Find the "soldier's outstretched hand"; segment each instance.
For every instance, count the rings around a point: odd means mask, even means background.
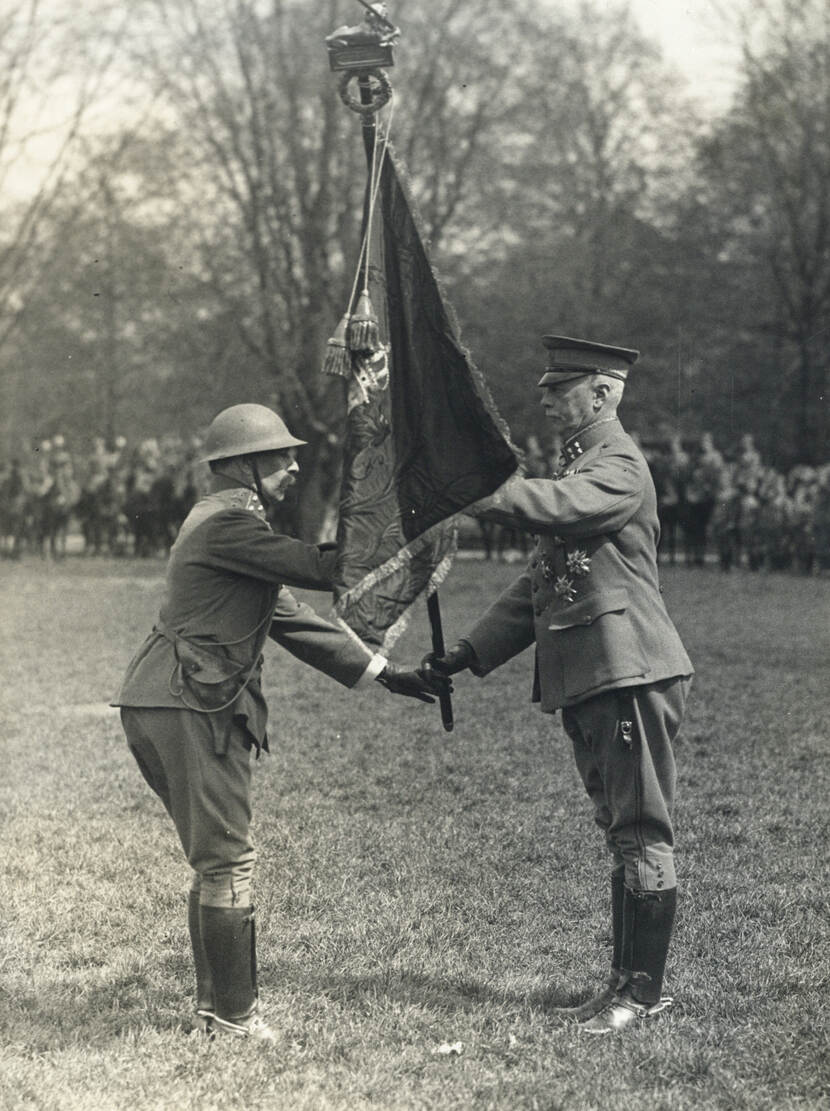
[[[433,652],[427,654],[423,659],[421,665],[422,672],[429,676],[434,678],[450,676],[466,669],[474,664],[476,657],[472,647],[466,640],[461,640],[442,655],[437,655]]]
[[[452,684],[448,677],[435,673],[429,673],[420,669],[399,667],[388,662],[383,671],[377,676],[377,680],[392,693],[416,698],[424,702],[433,703],[442,693],[452,693]]]

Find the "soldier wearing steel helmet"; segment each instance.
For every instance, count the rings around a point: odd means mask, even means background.
[[[692,666],[662,600],[657,567],[658,518],[655,489],[645,457],[617,418],[617,407],[637,351],[560,336],[545,336],[550,361],[540,382],[544,412],[563,441],[560,468],[553,479],[512,479],[476,509],[490,519],[537,534],[530,566],[444,657],[428,656],[423,663],[447,676],[468,668],[481,677],[535,643],[534,699],[547,714],[562,709],[562,723],[572,743],[577,766],[614,860],[611,883],[613,952],[608,986],[586,1004],[559,1010],[590,1034],[607,1034],[652,1018],[670,1005],[662,986],[676,903],[672,816],[676,770],[671,745],[682,721]]]
[[[273,1040],[274,1034],[257,1010],[256,955],[251,883],[256,854],[250,831],[250,751],[268,748],[265,705],[260,684],[263,645],[268,636],[306,663],[348,687],[371,686],[376,679],[390,691],[432,702],[440,684],[414,670],[397,668],[346,631],[328,622],[292,595],[290,586],[331,590],[335,553],[273,532],[266,518],[266,505],[280,502],[299,471],[295,452],[305,442],[293,436],[277,413],[259,404],[239,404],[219,412],[207,431],[203,457],[212,470],[210,491],[196,503],[182,525],[169,556],[164,599],[157,622],[131,662],[114,705],[119,705],[128,744],[145,778],[169,811],[194,875],[187,909],[197,986],[197,1025],[208,1033]]]

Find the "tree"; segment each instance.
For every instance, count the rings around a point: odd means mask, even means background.
[[[128,17],[92,4],[83,18],[69,6],[57,14],[37,0],[25,0],[18,7],[10,6],[0,18],[0,191],[5,196],[0,237],[0,356],[8,365],[1,397],[7,443],[12,442],[17,413],[16,398],[28,368],[22,368],[4,351],[19,324],[27,302],[50,261],[50,254],[58,241],[52,222],[55,206],[65,184],[92,106],[99,100],[116,56]],[[96,29],[109,26],[107,43],[103,50],[89,30],[91,23]]]
[[[643,368],[663,365],[675,332],[671,280],[678,265],[670,212],[689,179],[693,142],[700,125],[686,101],[679,80],[661,60],[657,47],[642,34],[625,5],[607,6],[584,2],[568,15],[538,14],[538,28],[526,47],[533,55],[523,92],[529,108],[520,156],[509,169],[503,188],[512,234],[494,260],[491,256],[460,290],[460,309],[470,325],[471,346],[486,353],[481,360],[509,420],[519,429],[541,431],[541,421],[528,421],[526,391],[516,391],[517,378],[529,386],[539,377],[542,355],[539,337],[544,330],[639,346],[647,353]],[[654,403],[660,390],[640,393],[635,375],[629,389],[643,421],[672,419],[670,398]],[[550,43],[556,42],[556,66],[550,67]],[[475,300],[484,299],[484,309],[476,308]]]
[[[761,360],[753,366],[755,381],[777,411],[779,435],[791,460],[816,463],[826,459],[830,448],[830,420],[827,412],[830,318],[830,13],[822,0],[770,0],[753,13],[753,23],[743,26],[743,79],[733,107],[701,149],[704,201],[719,229],[721,259],[731,267],[744,293],[739,322],[748,332]]]
[[[270,388],[262,399],[277,404],[310,445],[304,452],[303,527],[308,532],[333,493],[331,459],[343,411],[341,383],[319,375],[327,338],[345,309],[358,251],[359,223],[366,172],[358,119],[343,109],[327,66],[323,39],[337,24],[340,5],[331,0],[318,8],[290,0],[184,1],[149,0],[137,9],[143,36],[134,57],[161,98],[173,197],[190,242],[198,245],[198,266],[221,311],[232,321],[242,344],[269,376]],[[402,148],[414,162],[413,187],[424,196],[427,231],[450,236],[471,196],[485,153],[484,141],[505,116],[505,98],[496,97],[508,51],[502,39],[506,11],[519,10],[518,3],[430,0],[416,15],[432,28],[424,41],[412,34],[413,57],[407,64],[416,78],[415,92],[402,88],[401,126]],[[494,63],[488,71],[473,67],[476,55],[490,46]],[[461,77],[452,78],[466,49],[472,56]],[[213,396],[214,407],[241,396],[238,382],[231,397]]]

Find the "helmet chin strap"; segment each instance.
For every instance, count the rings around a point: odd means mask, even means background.
[[[255,488],[258,496],[263,507],[269,504],[263,488],[258,465],[256,458],[252,456],[249,459],[251,468],[253,475]]]
[[[246,457],[239,457],[248,463],[250,467],[253,479],[253,485],[246,482],[241,482],[242,486],[256,492],[264,508],[268,505],[269,501],[263,488],[259,468],[255,456],[248,456]],[[241,481],[238,475],[232,475],[227,472],[216,469],[213,473],[229,479],[235,482]]]

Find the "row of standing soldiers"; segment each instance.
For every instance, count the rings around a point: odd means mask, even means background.
[[[647,452],[656,487],[661,528],[660,553],[667,562],[675,563],[681,551],[686,564],[702,567],[709,551],[713,551],[724,572],[743,565],[752,570],[830,571],[830,463],[821,467],[795,466],[786,475],[764,465],[750,435],[742,437],[736,459],[726,461],[707,434],[702,436],[696,451],[686,452],[679,438],[672,439],[662,450]]]
[[[97,438],[88,457],[78,461],[60,435],[34,445],[0,470],[0,543],[3,555],[16,556],[25,551],[65,555],[67,537],[73,518],[79,526],[86,554],[164,555],[193,503],[203,492],[206,470],[198,462],[200,445],[197,439],[187,443],[176,437],[144,440],[131,450],[122,436],[109,445]],[[785,475],[764,465],[750,435],[742,437],[736,459],[727,461],[705,433],[694,450],[687,452],[678,436],[657,448],[642,444],[654,477],[661,526],[660,555],[666,562],[703,566],[709,553],[715,553],[723,571],[743,565],[752,570],[830,571],[830,463],[820,467],[796,466]],[[556,469],[556,460],[531,436],[525,447],[525,470],[530,477],[549,477]],[[489,525],[480,538],[488,558],[527,541]]]
[[[704,434],[693,448],[687,451],[678,435],[657,446],[640,443],[651,469],[657,495],[661,532],[659,552],[662,561],[700,567],[713,555],[724,572],[743,565],[751,570],[797,570],[803,573],[830,571],[830,463],[820,467],[795,466],[785,475],[763,463],[750,434],[741,438],[735,458],[728,461],[714,445],[711,434]],[[527,537],[478,522],[486,558],[507,556],[515,548],[524,549]],[[524,464],[527,477],[552,477],[558,469],[557,451],[546,453],[534,437],[529,438],[524,450]]]

